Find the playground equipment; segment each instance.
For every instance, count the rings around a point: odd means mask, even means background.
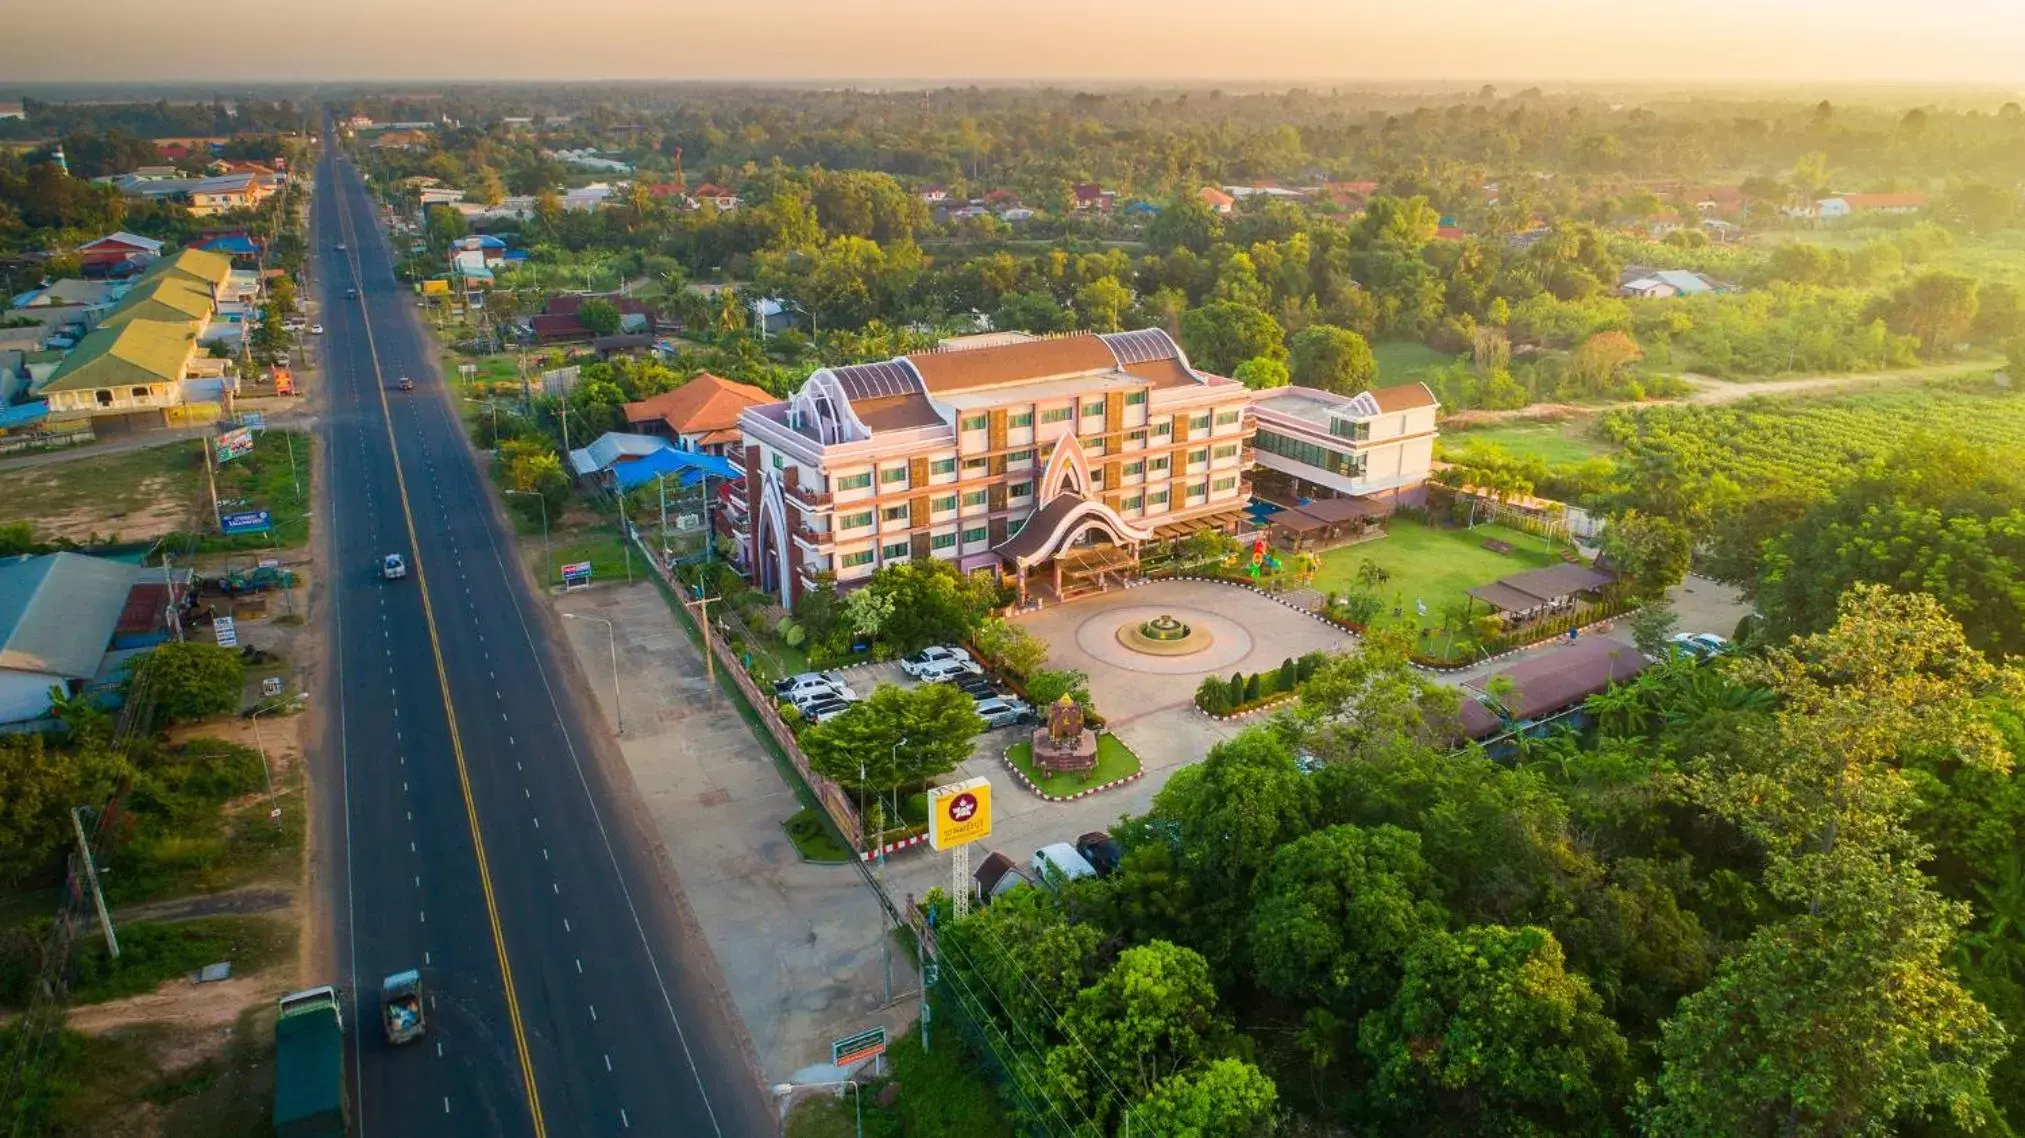
[[[1280,559],[1269,548],[1265,538],[1261,536],[1254,539],[1249,560],[1245,569],[1254,580],[1258,579],[1263,571],[1278,571],[1281,567]]]

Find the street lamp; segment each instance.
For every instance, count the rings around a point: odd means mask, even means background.
[[[274,792],[271,766],[258,725],[258,718],[263,714],[282,709],[288,706],[288,701],[283,700],[270,705],[255,709],[249,718],[256,741],[256,747],[262,758],[267,795],[271,797]],[[305,691],[298,694],[298,700],[307,700],[309,694]]]
[[[607,626],[611,657],[615,705],[614,709],[617,733],[623,734],[623,717],[620,687],[620,676],[616,651],[615,626],[611,620],[593,615],[572,613],[563,613],[564,619],[597,621]]]
[[[780,1112],[781,1121],[784,1128],[787,1104],[785,1100],[797,1090],[849,1086],[852,1090],[856,1120],[857,1138],[863,1138],[861,1086],[853,1079],[803,1083],[784,1082],[773,1085],[771,1089],[776,1099],[783,1100]]]
[[[531,496],[536,498],[540,506],[543,530],[544,550],[544,568],[541,581],[546,585],[548,573],[553,570],[553,564],[549,541],[549,532],[545,496],[538,491],[520,491],[506,488],[503,493],[509,496]]]

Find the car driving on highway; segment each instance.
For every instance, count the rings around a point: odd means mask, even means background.
[[[388,553],[383,559],[381,566],[381,576],[387,580],[395,580],[405,578],[407,572],[404,559],[399,553]]]
[[[398,390],[405,392],[414,390],[415,385],[412,379],[406,376],[401,376],[396,385]]]

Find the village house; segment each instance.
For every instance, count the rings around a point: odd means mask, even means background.
[[[775,402],[775,397],[757,386],[739,383],[705,372],[671,391],[626,404],[623,411],[633,432],[669,437],[680,450],[723,456],[736,451],[740,439],[739,418],[744,409]]]
[[[1232,212],[1236,199],[1230,194],[1214,187],[1204,187],[1198,191],[1198,197],[1214,213],[1222,215]]]
[[[736,210],[742,203],[740,197],[729,188],[706,182],[696,188],[692,196],[700,203],[708,203],[721,212]]]

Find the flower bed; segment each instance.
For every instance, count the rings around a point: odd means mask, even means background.
[[[1003,756],[1006,767],[1030,791],[1047,801],[1058,802],[1069,801],[1114,788],[1135,780],[1143,775],[1143,765],[1137,755],[1113,735],[1107,733],[1098,735],[1097,767],[1087,776],[1070,773],[1043,776],[1033,767],[1031,742],[1023,740],[1008,747]]]

